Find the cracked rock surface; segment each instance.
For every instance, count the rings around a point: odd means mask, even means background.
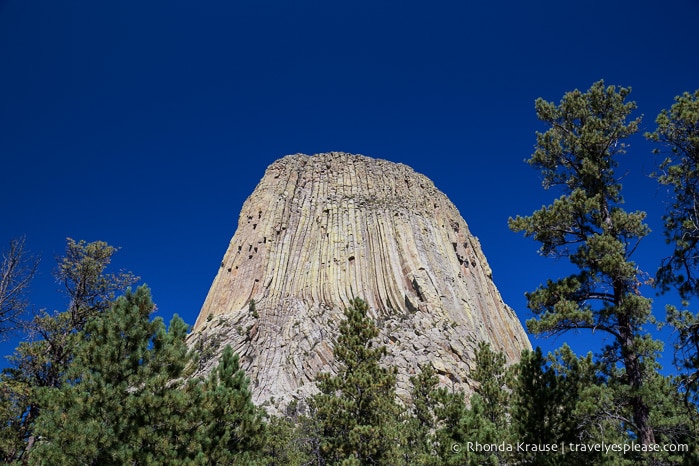
[[[494,349],[504,351],[510,363],[518,360],[521,350],[532,347],[514,311],[504,303],[493,282],[491,272],[478,242],[451,201],[426,177],[401,164],[362,156],[336,152],[309,156],[300,154],[288,156],[274,162],[243,206],[235,232],[191,334],[189,343],[201,353],[201,372],[210,371],[227,343],[241,356],[241,364],[250,378],[254,402],[266,405],[271,412],[281,412],[292,399],[302,400],[316,391],[313,382],[318,371],[333,371],[333,343],[344,309],[355,295],[367,301],[380,330],[379,342],[388,348],[385,363],[398,366],[398,396],[407,397],[410,376],[417,372],[419,365],[432,364],[442,384],[470,391],[468,375],[477,341],[489,341]]]

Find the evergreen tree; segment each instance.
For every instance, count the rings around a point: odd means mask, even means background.
[[[484,439],[482,433],[488,436],[489,430],[483,428],[482,422],[485,418],[480,415],[480,406],[478,402],[469,409],[466,403],[466,398],[464,392],[460,390],[454,391],[443,387],[438,389],[436,396],[437,404],[435,411],[437,422],[437,428],[435,434],[437,453],[440,460],[438,464],[452,466],[475,463],[473,453],[468,450],[466,442],[479,442]]]
[[[646,137],[667,149],[666,157],[661,163],[657,178],[660,183],[672,189],[671,201],[664,217],[664,231],[667,241],[673,248],[673,254],[661,264],[657,274],[659,288],[664,292],[674,288],[679,292],[684,309],[674,306],[667,306],[667,320],[678,332],[675,359],[682,373],[678,380],[680,391],[685,394],[684,418],[692,421],[689,426],[691,434],[689,442],[694,448],[691,457],[699,465],[699,413],[698,409],[699,399],[699,313],[687,311],[691,299],[699,297],[699,89],[692,94],[687,92],[675,98],[675,102],[669,110],[662,110],[656,119],[657,129],[652,133],[647,133]],[[677,425],[687,425],[680,422],[671,428],[673,432],[685,432]],[[667,380],[662,380],[661,384],[667,386]],[[655,153],[665,152],[656,148]]]
[[[657,179],[662,184],[672,188],[672,199],[664,218],[666,239],[674,247],[673,254],[662,263],[657,276],[661,290],[677,289],[684,300],[699,296],[699,89],[692,94],[688,93],[676,97],[670,110],[663,110],[656,119],[657,128],[655,132],[646,134],[647,138],[669,149],[666,158],[662,161]],[[679,332],[677,351],[678,361],[685,373],[682,381],[685,391],[695,404],[699,401],[699,314],[671,307],[668,310],[668,320]]]
[[[656,142],[669,150],[660,165],[660,171],[656,178],[662,185],[669,186],[673,191],[672,199],[665,217],[665,234],[669,243],[674,247],[673,255],[665,261],[659,271],[658,277],[661,287],[666,290],[671,286],[676,287],[683,297],[696,296],[699,292],[699,213],[698,197],[699,193],[699,89],[692,94],[688,93],[675,97],[675,102],[669,110],[662,110],[656,119],[657,129],[651,133],[645,133],[648,139]],[[661,149],[656,149],[655,153],[661,153]]]
[[[471,406],[467,412],[467,423],[470,427],[469,439],[474,439],[483,444],[499,445],[512,443],[512,438],[510,424],[512,400],[512,393],[514,381],[512,370],[506,366],[506,358],[502,352],[494,352],[489,343],[481,341],[477,345],[475,353],[475,366],[469,375],[472,380],[476,383],[470,401]],[[510,456],[510,452],[497,450],[488,452],[470,452],[470,456],[480,464],[505,464]]]
[[[642,462],[643,458],[628,454],[604,453],[591,451],[577,452],[569,450],[569,442],[588,445],[605,444],[621,444],[629,441],[628,426],[634,422],[629,418],[624,397],[624,382],[617,382],[620,376],[609,376],[603,363],[596,363],[591,352],[582,358],[575,355],[568,345],[565,344],[547,357],[550,364],[547,368],[539,357],[533,359],[541,364],[529,364],[529,372],[545,374],[546,384],[527,382],[522,383],[518,391],[524,389],[524,396],[549,396],[553,404],[558,406],[558,410],[548,409],[541,410],[545,419],[555,428],[551,429],[556,438],[565,443],[564,457],[551,458],[562,464],[582,465],[593,464],[608,464],[618,466]],[[522,380],[533,379],[532,375],[525,375],[526,370],[518,375]],[[515,411],[523,413],[525,418],[530,417],[525,408],[517,407]],[[623,385],[621,388],[615,388],[614,384]],[[527,386],[535,393],[528,393]],[[522,403],[519,395],[517,404]],[[523,426],[518,426],[517,430],[522,430]]]
[[[524,351],[518,365],[512,413],[513,430],[516,434],[516,441],[531,445],[566,445],[578,442],[578,424],[575,416],[576,404],[579,399],[577,380],[570,373],[567,377],[556,373],[547,363],[539,347],[533,351]],[[523,464],[540,465],[549,465],[570,464],[572,460],[576,464],[584,464],[573,460],[574,454],[570,454],[564,456],[564,452],[524,452],[518,458]],[[591,453],[586,453],[587,457],[575,458],[586,462],[591,460]]]
[[[506,357],[501,351],[497,353],[492,350],[489,343],[481,341],[476,348],[475,357],[475,367],[468,376],[477,383],[473,391],[482,402],[483,414],[497,432],[501,434],[507,430],[509,414],[508,409],[511,403],[511,393],[513,385],[513,374],[506,366]],[[500,438],[501,442],[506,438]]]
[[[77,242],[71,238],[67,238],[65,252],[58,264],[55,274],[57,282],[61,284],[70,300],[68,308],[71,327],[80,331],[91,317],[110,308],[117,294],[123,292],[130,286],[137,282],[139,278],[129,272],[107,273],[106,270],[118,249],[102,241],[88,243],[83,240]]]
[[[249,380],[239,365],[239,357],[226,345],[217,367],[210,373],[208,379],[204,382],[202,395],[194,410],[200,423],[197,427],[196,434],[197,443],[201,446],[197,459],[199,464],[214,465],[234,464],[245,465],[254,465],[261,461],[261,452],[265,442],[265,425],[263,421],[263,412],[253,404],[249,386]]]
[[[26,448],[26,440],[29,427],[33,424],[33,420],[27,423],[25,414],[26,408],[30,403],[30,388],[26,384],[9,379],[10,380],[0,380],[0,419],[4,420],[0,428],[0,461],[4,464],[12,463],[16,459],[21,457],[22,453]]]
[[[471,378],[475,383],[468,407],[464,392],[438,388],[435,395],[436,404],[434,411],[436,419],[435,443],[440,462],[435,464],[452,465],[475,464],[491,465],[506,464],[513,459],[511,452],[491,447],[495,445],[502,446],[511,444],[513,440],[510,430],[510,413],[512,385],[513,381],[511,370],[505,366],[505,358],[503,354],[493,352],[488,343],[480,342],[475,351],[475,365],[470,374]],[[486,446],[478,449],[473,445]]]
[[[43,312],[37,315],[29,325],[28,341],[21,343],[11,360],[15,367],[8,372],[14,376],[25,379],[29,385],[40,387],[54,387],[60,384],[62,374],[72,357],[73,341],[77,333],[83,329],[87,320],[109,308],[117,293],[123,292],[140,278],[128,272],[108,273],[107,269],[117,249],[101,241],[88,243],[67,238],[65,254],[59,261],[55,274],[56,279],[66,293],[69,299],[68,311],[51,313]]]
[[[70,297],[68,311],[37,316],[32,323],[34,339],[20,344],[12,361],[14,366],[5,370],[0,381],[0,412],[5,420],[0,429],[0,446],[4,462],[18,461],[35,464],[254,464],[264,441],[263,413],[252,405],[247,379],[230,349],[226,350],[220,363],[205,381],[191,377],[197,361],[186,345],[187,325],[176,315],[167,330],[161,319],[149,320],[153,307],[148,289],[143,287],[114,301],[116,294],[137,279],[128,273],[108,274],[104,272],[116,249],[102,242],[86,243],[69,239],[65,257],[60,261],[56,276]]]
[[[187,326],[176,316],[167,332],[161,319],[150,321],[149,317],[154,308],[147,287],[141,287],[134,293],[129,292],[117,300],[111,310],[89,321],[81,335],[74,358],[60,388],[43,388],[42,393],[42,411],[37,421],[36,429],[39,440],[30,455],[30,463],[36,464],[168,464],[186,453],[188,445],[180,443],[181,434],[187,427],[185,420],[188,407],[184,391],[173,389],[171,385],[175,379],[182,376],[189,360],[185,339]]]
[[[176,315],[167,330],[161,318],[149,319],[154,308],[148,288],[144,286],[117,299],[111,309],[89,320],[79,338],[74,357],[60,387],[41,389],[42,410],[36,425],[38,440],[29,457],[30,464],[146,464],[255,465],[264,441],[262,414],[252,403],[247,380],[230,348],[226,347],[220,362],[205,381],[190,378],[196,363],[186,344],[187,325]]]
[[[648,398],[654,406],[651,419],[656,435],[656,442],[661,445],[688,445],[690,451],[662,451],[647,455],[645,459],[651,458],[658,464],[678,465],[682,464],[693,465],[699,464],[699,446],[697,424],[699,417],[696,406],[691,404],[686,404],[682,394],[678,388],[677,377],[670,377],[657,374],[647,382]]]
[[[379,363],[386,352],[385,346],[374,346],[374,340],[378,335],[378,329],[368,314],[368,304],[356,297],[345,311],[345,319],[340,326],[340,333],[333,351],[337,365],[337,375],[320,374],[317,382],[320,393],[312,398],[311,406],[322,429],[321,440],[322,455],[326,464],[376,464],[389,465],[398,463],[396,422],[398,413],[395,397],[396,368],[382,368]]]
[[[552,390],[542,383],[533,388],[542,390],[538,393],[554,391],[554,395],[547,394],[543,396],[551,396],[559,406],[558,410],[562,418],[557,417],[554,411],[552,424],[561,426],[557,429],[561,441],[585,444],[599,444],[613,439],[621,443],[616,433],[620,431],[620,424],[614,415],[619,405],[614,401],[613,391],[608,388],[599,368],[593,359],[593,355],[590,351],[583,357],[578,357],[566,343],[547,357],[549,367],[537,357],[536,361],[541,362],[540,366],[529,364],[535,373],[547,372],[555,374]],[[604,458],[593,452],[576,453],[565,451],[564,463],[579,465],[594,463],[604,464]],[[525,369],[520,371],[518,379],[532,378],[531,374],[527,377]],[[527,396],[526,388],[523,395],[518,393],[518,402]],[[518,392],[529,384],[519,383]],[[526,411],[517,406],[517,411]]]
[[[264,465],[269,466],[297,466],[314,464],[312,453],[313,449],[308,430],[310,418],[303,416],[298,416],[294,418],[271,416],[267,423],[267,440],[264,446]]]
[[[625,403],[631,410],[632,428],[641,443],[650,444],[655,441],[651,420],[651,407],[644,397],[644,385],[656,369],[655,356],[662,346],[643,329],[652,319],[650,301],[640,295],[639,288],[646,280],[631,258],[639,242],[649,231],[644,222],[645,212],[626,212],[622,207],[621,185],[615,172],[617,157],[625,152],[625,139],[637,132],[640,119],[626,121],[636,104],[625,101],[631,89],[606,86],[599,80],[586,93],[576,90],[565,94],[559,105],[539,99],[535,102],[537,116],[550,127],[545,133],[537,133],[536,148],[528,163],[542,172],[544,188],[559,187],[564,193],[558,199],[527,217],[517,216],[509,221],[510,228],[542,243],[540,253],[546,256],[567,258],[580,272],[557,280],[550,280],[535,291],[527,294],[528,306],[538,317],[527,322],[529,330],[536,334],[557,334],[571,330],[587,329],[607,333],[613,342],[603,349],[607,373],[618,376],[627,389]],[[618,363],[624,368],[623,373],[618,374],[614,371]]]
[[[401,426],[401,451],[402,461],[407,465],[413,464],[430,465],[442,464],[436,454],[437,445],[435,435],[437,424],[436,409],[438,405],[438,379],[434,370],[431,365],[421,366],[418,374],[409,378],[412,386],[411,393],[410,407],[404,414],[404,419]]]
[[[437,428],[435,432],[435,443],[438,461],[427,463],[449,466],[457,466],[465,464],[482,465],[493,465],[506,464],[511,457],[510,452],[500,450],[491,446],[496,445],[509,444],[511,438],[509,434],[509,422],[503,431],[496,428],[495,424],[489,420],[487,407],[480,395],[473,393],[469,401],[471,406],[467,405],[465,393],[460,390],[455,391],[442,387],[437,390],[436,399],[438,403],[435,409],[437,421]]]
[[[8,439],[8,443],[2,446],[2,454],[8,462],[12,458],[21,458],[34,444],[33,423],[41,411],[36,392],[43,387],[59,387],[66,369],[72,359],[77,335],[83,328],[88,319],[106,310],[116,294],[135,282],[138,278],[127,272],[107,273],[106,269],[117,249],[101,241],[90,243],[76,242],[68,237],[64,257],[60,259],[56,273],[56,278],[68,295],[70,301],[67,311],[54,313],[40,312],[28,325],[28,334],[25,341],[21,342],[10,359],[11,367],[4,370],[1,381],[0,402],[7,407],[10,420],[1,426],[2,437]]]

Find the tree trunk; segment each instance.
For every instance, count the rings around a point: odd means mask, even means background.
[[[643,384],[642,373],[639,357],[634,348],[633,333],[629,320],[627,316],[620,316],[619,320],[620,334],[621,339],[620,343],[622,356],[629,383],[632,389],[632,394],[630,401],[633,413],[634,424],[636,424],[638,439],[643,445],[655,444],[654,432],[650,424],[650,409],[643,399],[638,393]]]

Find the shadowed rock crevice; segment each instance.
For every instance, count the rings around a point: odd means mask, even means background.
[[[503,303],[479,244],[453,204],[426,177],[401,164],[344,153],[287,156],[273,163],[243,206],[237,228],[189,339],[200,347],[208,341],[231,345],[240,355],[252,383],[256,403],[273,402],[282,408],[293,398],[304,398],[316,390],[312,382],[318,371],[332,371],[332,346],[344,309],[355,295],[366,300],[380,328],[380,340],[390,351],[386,361],[399,367],[398,394],[407,394],[409,377],[416,372],[419,364],[432,364],[444,385],[468,387],[468,373],[477,340],[489,341],[495,349],[504,351],[510,361],[518,360],[521,350],[531,346],[515,313]],[[254,298],[258,317],[253,317],[247,307]],[[201,369],[206,372],[216,361],[213,356]]]

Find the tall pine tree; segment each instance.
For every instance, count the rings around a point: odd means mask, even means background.
[[[386,351],[385,346],[374,346],[379,331],[368,314],[368,304],[356,297],[345,311],[345,319],[340,326],[340,333],[333,351],[337,365],[337,375],[324,373],[319,375],[317,383],[320,393],[313,397],[310,404],[322,429],[321,450],[327,464],[379,464],[388,465],[397,463],[398,459],[396,426],[398,414],[395,389],[396,379],[396,368],[382,368],[380,362]]]
[[[613,342],[603,349],[609,374],[615,374],[616,365],[620,364],[624,370],[617,377],[627,389],[625,401],[631,411],[632,427],[640,442],[647,444],[654,443],[655,438],[651,422],[651,407],[644,397],[644,386],[656,368],[655,357],[662,346],[650,337],[644,326],[652,321],[650,301],[638,291],[646,279],[631,258],[639,242],[650,231],[644,223],[645,212],[628,212],[622,208],[621,184],[615,170],[618,163],[617,158],[625,152],[627,138],[637,132],[640,119],[627,120],[636,105],[626,100],[631,89],[608,86],[599,80],[586,93],[576,90],[565,94],[559,105],[540,99],[536,101],[537,117],[550,127],[545,133],[537,133],[536,148],[528,163],[542,172],[544,188],[557,187],[564,193],[551,204],[526,217],[517,216],[509,221],[510,228],[541,243],[540,254],[555,258],[567,258],[579,271],[558,280],[551,279],[535,291],[527,294],[529,308],[539,317],[527,322],[529,330],[536,334],[558,334],[572,330],[586,329],[606,333]]]
[[[664,217],[666,239],[673,247],[673,254],[663,262],[658,272],[658,281],[661,289],[666,291],[673,287],[678,290],[682,298],[687,299],[699,297],[699,89],[692,94],[686,93],[677,97],[669,110],[663,110],[656,119],[657,128],[655,132],[646,134],[647,138],[658,143],[667,150],[666,158],[662,161],[657,179],[661,184],[672,188],[671,202]],[[699,314],[670,307],[668,319],[679,331],[677,360],[684,371],[683,383],[685,392],[695,403],[699,402]]]
[[[659,288],[664,292],[674,288],[678,291],[683,301],[680,306],[667,306],[667,320],[679,332],[675,348],[675,360],[680,370],[679,385],[685,399],[685,413],[692,422],[691,426],[694,462],[699,463],[699,408],[699,313],[687,309],[692,301],[699,297],[699,89],[692,93],[686,92],[675,98],[675,103],[668,109],[661,111],[656,120],[656,131],[645,134],[648,139],[661,145],[655,152],[665,154],[657,178],[660,184],[671,188],[671,197],[664,219],[664,231],[667,241],[673,248],[673,252],[661,265],[657,274]],[[679,431],[675,426],[673,434]]]

